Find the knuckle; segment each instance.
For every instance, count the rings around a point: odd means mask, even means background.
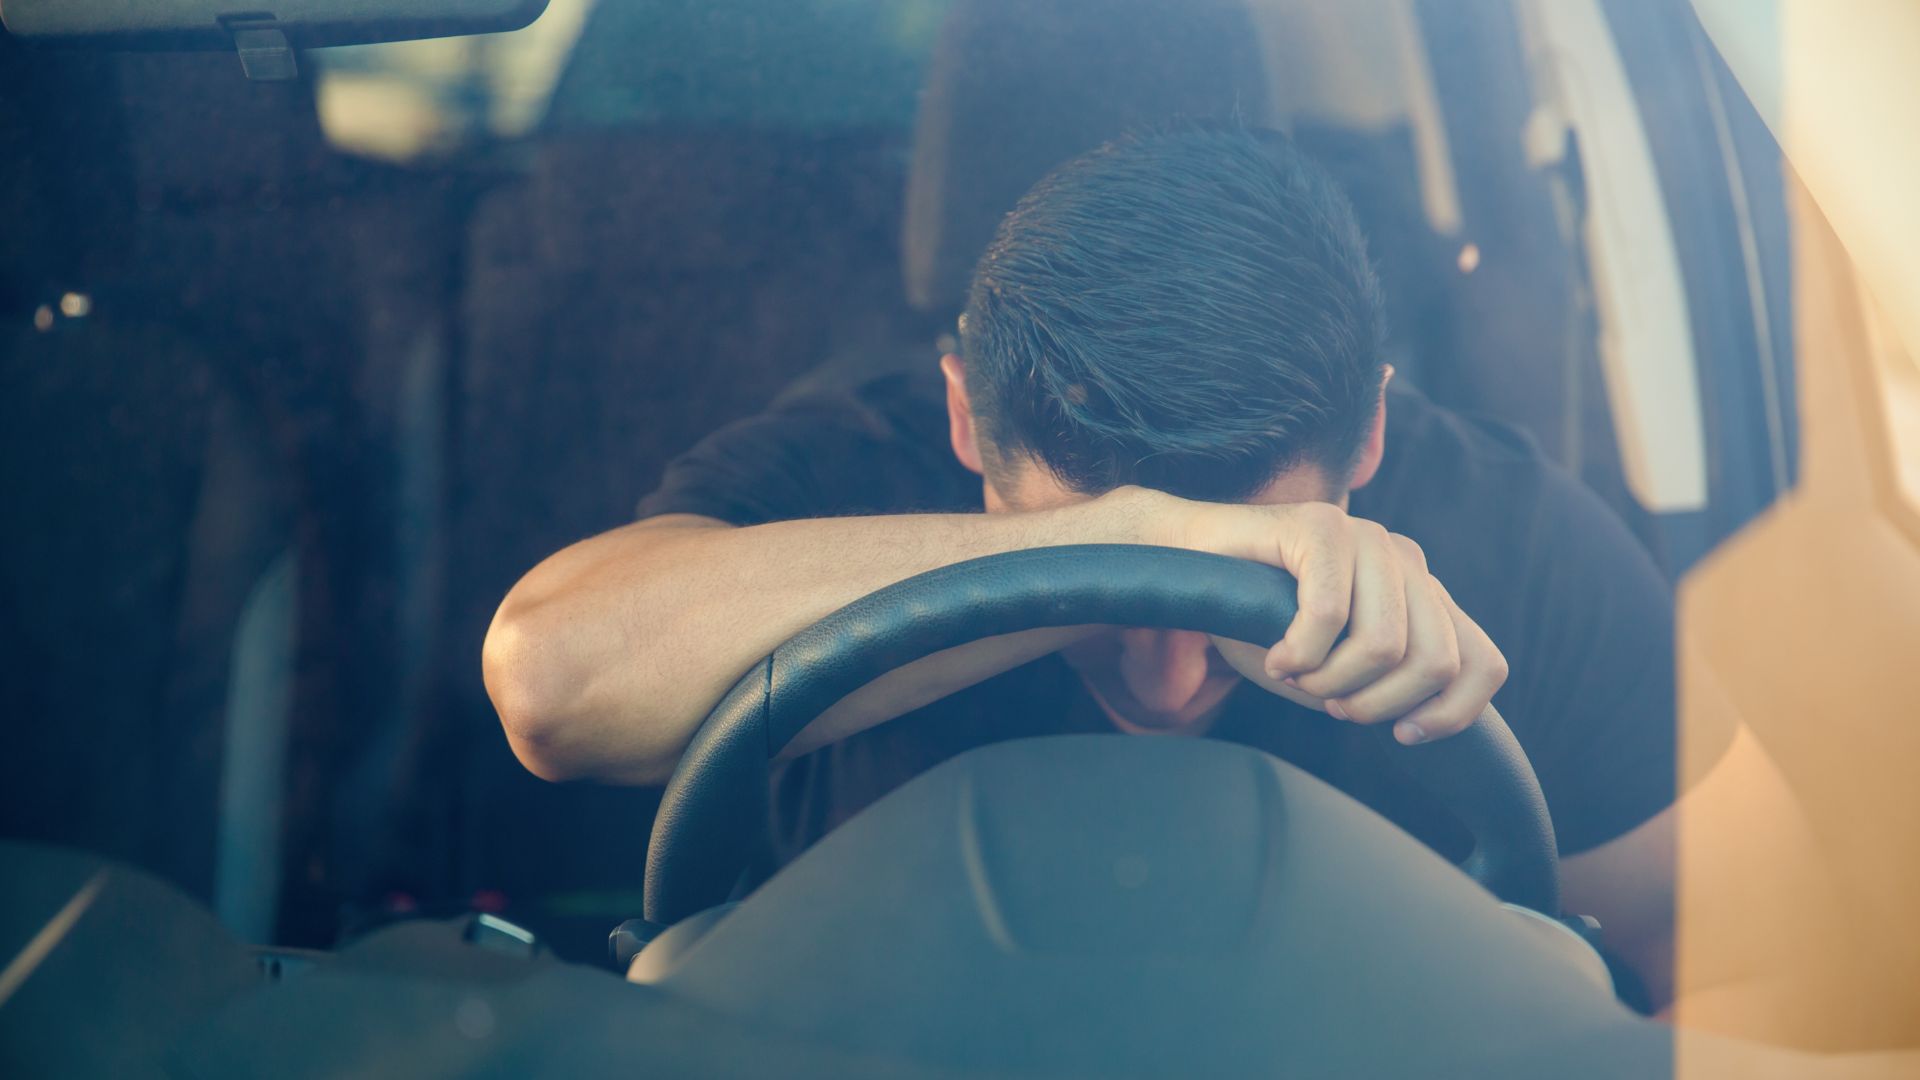
[[[1423,675],[1451,682],[1458,678],[1469,666],[1469,655],[1450,641],[1443,644],[1435,643],[1418,657],[1416,669]]]
[[[1492,654],[1488,668],[1489,676],[1496,688],[1504,685],[1508,678],[1510,673],[1508,662],[1503,654],[1496,649]]]
[[[1424,659],[1418,669],[1420,676],[1427,682],[1437,688],[1453,683],[1462,673],[1462,663],[1457,654],[1448,653]]]
[[[1460,648],[1463,669],[1469,668],[1496,686],[1504,683],[1509,674],[1509,664],[1503,652],[1481,633],[1461,639]]]
[[[1323,597],[1305,600],[1300,606],[1297,617],[1311,627],[1327,629],[1337,629],[1345,624],[1347,615],[1344,605],[1336,599]]]
[[[1382,669],[1397,665],[1404,657],[1404,643],[1392,637],[1376,634],[1354,642],[1358,657],[1368,666],[1375,669]]]
[[[1424,550],[1416,541],[1400,533],[1390,533],[1390,540],[1396,550],[1404,557],[1424,569],[1427,564]]]

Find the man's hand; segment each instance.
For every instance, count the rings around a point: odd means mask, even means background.
[[[1458,733],[1480,715],[1508,675],[1505,658],[1483,630],[1459,609],[1446,590],[1428,571],[1424,553],[1414,541],[1326,503],[1307,502],[1265,506],[1195,503],[1154,492],[1127,489],[1113,494],[1142,515],[1154,542],[1265,562],[1288,570],[1298,581],[1299,612],[1283,639],[1269,649],[1216,639],[1216,648],[1243,676],[1272,692],[1358,724],[1395,722],[1395,738],[1410,745]]]

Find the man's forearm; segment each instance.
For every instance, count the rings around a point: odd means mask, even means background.
[[[586,776],[613,782],[646,783],[664,779],[700,721],[742,672],[799,630],[861,596],[926,570],[999,552],[1069,543],[1142,541],[1141,516],[1123,500],[1101,499],[1067,509],[1029,514],[924,515],[796,521],[740,528],[689,516],[627,526],[565,549],[531,571],[505,599],[489,632],[485,653],[485,680],[517,754],[536,773],[554,779]],[[1053,631],[984,642],[906,668],[834,711],[798,743],[804,747],[839,738],[1067,643],[1071,635]]]
[[[746,669],[796,632],[855,599],[920,572],[1000,552],[1077,543],[1134,543],[1176,547],[1266,563],[1289,571],[1298,583],[1297,612],[1280,642],[1229,652],[1229,659],[1261,680],[1289,679],[1333,713],[1363,723],[1393,722],[1402,742],[1447,737],[1477,717],[1506,676],[1504,657],[1431,576],[1414,542],[1326,503],[1226,504],[1195,502],[1135,486],[1054,510],[1026,513],[876,517],[789,522],[739,529],[698,517],[661,518],[616,530],[563,550],[531,571],[505,599],[488,634],[484,659],[485,681],[517,755],[539,776],[639,783],[664,780],[702,718]],[[1055,628],[974,642],[906,666],[831,707],[789,750],[845,736],[1065,644],[1086,628]]]

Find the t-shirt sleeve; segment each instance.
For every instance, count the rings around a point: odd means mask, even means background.
[[[1521,656],[1509,649],[1513,678],[1496,700],[1522,737],[1547,797],[1562,855],[1577,854],[1625,834],[1673,804],[1678,792],[1674,611],[1670,587],[1630,532],[1597,497],[1570,477],[1549,470],[1536,506],[1527,549],[1537,556],[1526,578]],[[1720,749],[1731,740],[1731,732],[1723,732]]]
[[[739,526],[824,517],[977,509],[977,479],[970,508],[965,473],[948,450],[939,400],[923,387],[897,376],[848,392],[822,392],[797,396],[775,404],[765,412],[718,429],[668,465],[657,488],[638,503],[638,518],[674,514],[697,514]]]

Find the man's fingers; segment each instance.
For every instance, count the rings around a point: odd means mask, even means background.
[[[1265,653],[1263,668],[1269,690],[1305,702],[1320,700],[1333,716],[1369,723],[1395,721],[1394,734],[1404,744],[1455,735],[1480,715],[1507,677],[1506,660],[1480,627],[1464,614],[1428,570],[1423,551],[1409,539],[1321,504],[1299,504],[1280,510],[1288,516],[1269,531],[1258,525],[1253,532],[1230,531],[1228,545],[1209,549],[1274,562],[1293,573],[1298,583],[1298,613],[1282,640]],[[1253,679],[1244,665],[1250,656],[1234,666]]]
[[[1310,670],[1295,669],[1294,684],[1308,694],[1325,699],[1341,698],[1371,685],[1401,665],[1408,648],[1408,591],[1402,561],[1385,529],[1371,522],[1355,521],[1351,531],[1354,543],[1352,594],[1346,638],[1333,647],[1324,662]]]
[[[1298,610],[1283,639],[1269,651],[1265,667],[1270,676],[1280,680],[1296,672],[1314,670],[1324,661],[1342,629],[1347,625],[1354,582],[1353,521],[1336,508],[1306,504],[1288,508],[1294,515],[1293,527],[1284,532],[1278,561],[1296,577]]]
[[[1394,725],[1394,736],[1403,744],[1415,744],[1456,734],[1474,721],[1484,710],[1507,678],[1508,670],[1504,656],[1482,629],[1462,612],[1448,597],[1447,607],[1451,614],[1460,654],[1460,673],[1445,690],[1409,712]]]
[[[1223,658],[1244,678],[1261,689],[1316,711],[1324,711],[1324,702],[1267,675],[1265,669],[1266,647],[1217,637],[1212,638],[1213,645]]]
[[[1384,676],[1350,694],[1329,703],[1329,713],[1364,724],[1398,719],[1445,690],[1461,674],[1461,660],[1451,606],[1430,575],[1409,570],[1406,581],[1408,634],[1406,654],[1399,665]]]

